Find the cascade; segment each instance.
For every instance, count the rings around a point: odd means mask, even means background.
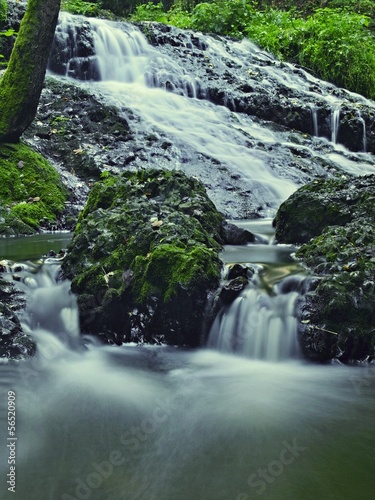
[[[261,289],[258,283],[253,283],[231,304],[227,310],[221,312],[216,318],[210,332],[207,347],[228,353],[235,353],[253,359],[272,361],[279,361],[298,358],[299,354],[299,348],[297,340],[297,302],[300,297],[299,291],[290,291],[282,294],[276,286],[271,294]],[[299,284],[298,277],[295,282]]]
[[[54,350],[58,347],[61,353],[72,348],[77,348],[80,343],[78,308],[76,299],[70,290],[70,281],[59,282],[57,278],[60,267],[61,259],[49,257],[38,263],[26,262],[18,265],[17,280],[17,286],[26,294],[27,306],[21,319],[22,330],[37,340],[39,350],[45,355],[45,351]]]
[[[317,108],[312,105],[311,106],[311,111],[313,126],[313,135],[317,137],[319,136],[318,121],[318,112]]]
[[[59,263],[57,259],[46,259],[42,262],[17,264],[18,285],[31,296],[22,326],[37,339],[37,353],[32,359],[17,363],[0,364],[0,393],[6,402],[8,393],[15,394],[16,410],[17,496],[34,500],[42,498],[80,498],[94,492],[97,498],[181,499],[249,497],[258,492],[259,484],[251,471],[258,471],[259,463],[267,465],[274,483],[267,498],[298,498],[305,500],[316,498],[303,493],[309,483],[324,498],[326,491],[336,492],[340,486],[335,480],[343,469],[352,471],[353,456],[366,476],[371,473],[374,464],[366,452],[373,437],[372,427],[375,411],[372,384],[374,371],[371,367],[364,371],[344,366],[314,366],[291,360],[286,363],[273,363],[298,352],[295,340],[288,334],[294,330],[293,321],[296,297],[303,292],[303,280],[292,274],[285,279],[279,279],[285,268],[276,269],[271,293],[265,293],[259,286],[262,274],[258,273],[256,280],[233,304],[234,311],[242,308],[233,339],[221,337],[235,348],[224,353],[206,349],[194,351],[156,346],[98,346],[85,339],[85,348],[69,345],[77,337],[76,302],[69,292],[69,285],[56,282]],[[270,255],[260,258],[268,245],[270,254],[281,251],[290,254],[290,249],[260,243],[248,249],[240,260],[272,260]],[[248,324],[258,333],[267,323],[277,334],[267,346],[260,338],[246,340],[241,331]],[[297,456],[290,471],[285,464],[286,483],[278,480],[278,471],[285,465],[277,458],[291,455],[291,449]],[[356,484],[346,494],[344,488],[339,489],[342,500],[351,500]],[[245,359],[241,348],[258,349],[249,360]],[[3,411],[0,415],[0,427],[6,432],[7,416]],[[9,471],[9,465],[2,459],[0,468],[3,478]],[[365,486],[366,497],[371,498],[372,485]],[[317,484],[311,469],[320,471]],[[282,350],[278,343],[282,336],[286,347]],[[243,305],[249,301],[256,314]],[[226,260],[234,260],[229,247]],[[61,328],[69,334],[61,337]],[[332,463],[340,465],[332,470]]]
[[[340,121],[341,98],[334,93],[330,85],[289,64],[279,64],[269,55],[247,40],[240,42],[216,39],[202,34],[180,33],[177,39],[184,53],[196,47],[200,53],[183,60],[173,57],[164,46],[152,47],[137,27],[126,23],[117,23],[62,14],[57,31],[57,44],[69,41],[75,45],[69,51],[59,50],[66,55],[63,66],[65,76],[92,81],[82,84],[108,104],[114,105],[129,122],[140,143],[149,135],[171,141],[174,154],[169,162],[160,161],[161,168],[180,168],[190,175],[196,175],[208,185],[209,194],[218,207],[228,216],[243,218],[248,200],[266,217],[272,217],[280,204],[300,185],[311,179],[309,173],[326,176],[328,171],[322,167],[322,159],[331,163],[333,171],[361,174],[375,171],[372,158],[362,157],[351,158],[341,148],[335,149]],[[270,291],[264,290],[259,282],[253,281],[248,288],[230,307],[220,313],[213,326],[209,339],[209,346],[229,352],[234,352],[259,359],[276,360],[291,358],[297,356],[296,331],[297,319],[296,305],[300,296],[297,277],[295,287],[287,293],[282,293],[282,282],[273,284]],[[211,102],[206,79],[194,71],[194,63],[206,58],[219,74],[241,68],[240,82],[248,81],[256,89],[274,93],[274,88],[301,101],[305,98],[312,117],[314,135],[319,136],[318,111],[320,106],[331,109],[331,148],[325,153],[301,136],[294,141],[287,132],[274,130],[269,124],[242,113],[235,113],[236,104],[231,92],[225,93],[222,106]],[[142,152],[146,165],[137,157],[132,165],[138,168],[159,163],[153,151],[149,156]],[[243,192],[228,183],[237,178]],[[238,203],[232,203],[236,196],[240,199]],[[297,148],[298,161],[294,156]]]
[[[300,350],[297,338],[297,332],[299,317],[299,306],[308,287],[309,280],[304,271],[292,257],[295,248],[288,245],[274,245],[271,219],[260,224],[255,221],[243,221],[239,223],[241,227],[253,232],[256,238],[255,243],[244,246],[225,246],[221,257],[226,266],[225,276],[229,275],[229,269],[233,263],[244,265],[250,269],[251,278],[248,284],[232,303],[223,305],[216,316],[208,335],[207,346],[225,353],[230,353],[253,359],[274,362],[300,358]]]
[[[361,116],[358,118],[361,124],[362,124],[363,130],[362,138],[363,142],[363,152],[367,152],[367,141],[366,128],[366,124],[364,119]]]
[[[337,140],[340,122],[340,108],[334,108],[331,112],[331,140],[335,145],[337,142]]]

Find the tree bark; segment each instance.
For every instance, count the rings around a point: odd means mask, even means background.
[[[35,116],[44,81],[50,51],[58,18],[61,0],[29,0],[26,11],[21,23],[19,33],[12,52],[7,70],[0,82],[0,143],[9,142],[17,142],[24,131],[31,123]]]

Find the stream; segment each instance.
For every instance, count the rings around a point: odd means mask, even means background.
[[[256,278],[231,306],[220,313],[210,333],[207,346],[194,350],[164,346],[106,346],[80,332],[76,300],[69,290],[69,284],[56,281],[61,260],[53,257],[39,258],[56,244],[58,249],[66,236],[53,243],[48,235],[41,246],[25,248],[23,244],[31,239],[10,240],[0,247],[0,257],[20,262],[21,288],[26,293],[28,306],[22,318],[22,327],[37,340],[37,354],[27,361],[0,363],[0,396],[3,403],[14,393],[16,410],[15,436],[8,439],[6,405],[1,403],[0,427],[1,497],[23,500],[245,500],[369,500],[374,497],[375,443],[373,424],[375,418],[374,365],[345,366],[338,363],[317,366],[304,362],[299,353],[296,335],[296,301],[303,293],[305,274],[293,258],[293,247],[274,245],[270,221],[280,203],[300,185],[324,172],[323,163],[343,175],[375,172],[373,156],[367,152],[351,153],[336,142],[339,115],[333,111],[331,140],[315,137],[307,142],[296,132],[299,151],[305,153],[296,161],[290,132],[276,130],[259,121],[201,98],[205,90],[177,62],[153,48],[136,28],[126,25],[120,29],[105,21],[91,20],[91,25],[95,34],[100,81],[74,81],[116,108],[127,117],[140,144],[150,135],[173,144],[170,159],[158,162],[158,156],[143,152],[132,164],[133,169],[154,163],[160,168],[183,169],[187,174],[199,176],[207,186],[210,196],[227,217],[259,234],[263,243],[222,249],[223,263],[239,262],[254,266]],[[8,478],[10,453],[16,453],[14,493]],[[231,58],[238,58],[251,47],[233,41]],[[66,15],[61,17],[60,34],[75,22]],[[247,216],[256,208],[264,219],[248,221]],[[73,64],[61,79],[70,80],[73,76]],[[211,51],[218,50],[220,43],[212,39]],[[315,132],[319,134],[319,124],[312,114]]]
[[[18,363],[0,364],[1,398],[6,402],[8,390],[14,392],[16,405],[16,490],[3,498],[61,500],[77,499],[140,500],[232,500],[265,499],[332,500],[371,499],[374,488],[374,435],[375,401],[373,389],[375,374],[373,366],[311,365],[303,361],[293,347],[287,354],[282,344],[275,348],[271,335],[262,340],[271,346],[270,355],[257,355],[245,349],[233,354],[219,345],[193,350],[163,346],[102,346],[93,338],[79,334],[77,303],[69,291],[69,284],[55,281],[60,265],[59,258],[48,258],[24,261],[20,285],[28,295],[28,307],[22,319],[23,328],[37,340],[38,350],[34,358]],[[279,306],[283,280],[300,275],[290,255],[292,249],[263,245],[250,245],[241,249],[228,246],[223,253],[223,261],[252,262],[268,287],[279,287],[274,307],[268,306],[274,318],[282,311],[284,327],[277,331],[296,343],[293,310],[285,311],[285,304],[293,304],[295,292]],[[243,296],[248,338],[253,335],[251,324],[257,324],[257,331],[274,333],[275,323],[258,322],[266,295],[261,286],[256,292],[261,300],[246,300],[249,289]],[[3,410],[1,417],[1,489],[6,492],[9,465],[4,461],[9,454],[6,438],[6,416]],[[264,239],[270,238],[269,225],[258,221],[259,230],[265,229]],[[45,254],[52,242],[50,238],[44,242]]]

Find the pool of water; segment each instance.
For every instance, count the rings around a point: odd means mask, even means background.
[[[51,250],[57,253],[62,249],[66,248],[72,237],[72,233],[68,232],[56,232],[52,233],[43,233],[30,236],[26,236],[10,238],[0,238],[0,260],[5,259],[16,261],[31,259],[39,259],[42,255],[46,255]]]
[[[36,340],[39,350],[34,358],[18,363],[0,364],[0,488],[3,498],[22,500],[244,500],[260,498],[266,500],[366,500],[373,498],[375,486],[375,417],[374,366],[311,365],[300,360],[289,359],[278,362],[251,359],[206,348],[191,350],[162,346],[103,346],[93,339],[79,336],[76,303],[69,293],[69,286],[55,285],[51,276],[41,265],[39,272],[51,277],[40,280],[41,286],[35,292],[24,323]],[[66,245],[68,235],[42,235],[43,250],[33,250],[26,257]],[[15,394],[16,415],[14,436],[9,435],[7,405],[9,394]],[[9,490],[9,481],[11,453],[15,453],[15,492]],[[7,256],[15,260],[17,240],[11,239]]]

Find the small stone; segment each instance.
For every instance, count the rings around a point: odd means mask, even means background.
[[[163,221],[161,220],[157,220],[153,222],[152,222],[151,226],[155,229],[157,229],[163,225]]]
[[[17,165],[19,169],[22,169],[24,166],[24,162],[23,161],[19,161]]]
[[[219,296],[223,303],[228,305],[244,290],[249,283],[248,279],[243,276],[239,276],[228,283],[224,286],[220,292]]]

